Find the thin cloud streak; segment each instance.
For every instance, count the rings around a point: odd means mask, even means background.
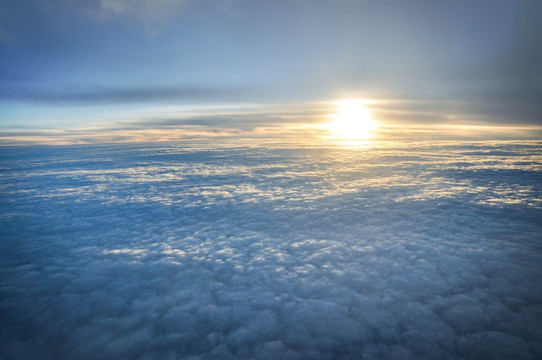
[[[56,105],[75,105],[88,104],[92,105],[111,104],[118,104],[139,103],[144,102],[148,103],[166,101],[209,101],[209,99],[216,101],[229,98],[239,97],[250,92],[246,89],[199,87],[140,87],[124,88],[102,87],[92,87],[90,88],[54,89],[45,89],[41,90],[29,89],[5,89],[0,91],[0,101],[12,101],[33,102]]]

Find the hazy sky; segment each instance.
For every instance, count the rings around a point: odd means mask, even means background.
[[[383,120],[393,123],[418,122],[428,124],[446,122],[542,125],[542,1],[302,1],[88,0],[13,1],[0,0],[0,130],[13,133],[49,129],[111,128],[134,127],[160,128],[165,123],[207,121],[208,129],[216,131],[229,124],[253,124],[293,121],[291,104],[303,104],[296,111],[307,114],[307,121],[321,121],[315,113],[320,102],[355,97],[380,101],[375,110]]]

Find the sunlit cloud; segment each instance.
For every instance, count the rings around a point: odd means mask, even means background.
[[[211,105],[202,104],[184,105],[142,105],[131,109],[123,106],[113,106],[97,112],[87,111],[86,115],[73,119],[71,107],[63,107],[65,113],[61,118],[58,111],[53,114],[58,128],[26,128],[22,125],[11,129],[9,124],[5,124],[0,140],[3,144],[26,143],[45,143],[58,144],[81,143],[161,141],[181,141],[218,139],[242,143],[247,139],[258,139],[262,141],[294,142],[309,144],[334,142],[353,145],[369,141],[462,139],[519,138],[542,138],[542,127],[534,125],[501,125],[485,122],[483,117],[470,116],[459,108],[450,104],[441,110],[406,101],[388,100],[350,100],[345,101],[325,101],[282,103],[227,103]],[[44,111],[41,116],[45,118],[48,114]]]

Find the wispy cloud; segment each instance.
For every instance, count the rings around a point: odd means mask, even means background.
[[[146,31],[152,36],[156,36],[166,27],[170,20],[180,13],[183,7],[188,0],[155,0],[151,1],[147,0],[100,0],[100,14],[105,17],[118,16],[131,18],[135,20],[145,27]]]
[[[0,4],[0,42],[9,42],[17,40],[27,40],[33,37],[37,39],[45,35],[33,32],[39,28],[47,37],[57,32],[68,33],[78,20],[88,26],[90,21],[96,24],[114,22],[135,23],[143,27],[148,35],[153,37],[159,34],[182,13],[183,9],[190,0],[95,0],[87,1],[53,0],[45,2],[37,2],[29,0],[22,0],[12,4],[6,3]]]

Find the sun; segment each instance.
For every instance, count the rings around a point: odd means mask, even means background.
[[[333,136],[337,138],[351,140],[364,140],[370,138],[378,126],[377,122],[372,118],[369,110],[366,105],[366,101],[358,99],[349,99],[336,102],[336,112],[332,117],[332,121],[326,126]]]

